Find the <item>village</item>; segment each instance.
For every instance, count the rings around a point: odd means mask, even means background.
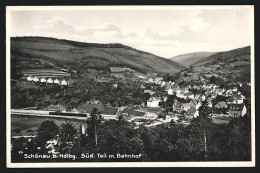
[[[143,83],[140,87],[148,99],[140,105],[134,105],[115,107],[101,103],[101,101],[92,99],[84,104],[72,109],[66,109],[63,104],[50,105],[43,110],[34,110],[30,108],[22,109],[11,109],[12,114],[40,115],[45,116],[54,117],[54,115],[61,116],[72,119],[79,118],[89,118],[91,111],[95,108],[99,111],[105,121],[122,119],[135,124],[136,128],[142,125],[149,127],[155,126],[160,124],[175,123],[181,123],[185,125],[190,124],[191,119],[199,117],[199,109],[204,101],[213,112],[209,115],[215,123],[228,123],[231,118],[242,117],[247,113],[247,109],[244,103],[245,96],[238,90],[238,87],[243,85],[241,82],[230,84],[229,89],[221,88],[215,84],[205,82],[201,84],[183,87],[173,81],[166,81],[161,77],[142,78]],[[43,83],[49,85],[59,85],[62,87],[69,85],[71,79],[69,73],[55,71],[56,77],[46,73],[50,72],[45,70],[43,76],[39,76],[38,73],[36,78],[32,72],[26,74],[23,80],[28,83]],[[158,94],[155,90],[154,92],[152,85],[156,85],[164,91],[162,94]],[[118,84],[114,83],[112,87],[117,88]],[[63,78],[68,78],[70,78],[67,81]],[[46,81],[46,74],[48,79]],[[60,80],[57,79],[59,76]]]

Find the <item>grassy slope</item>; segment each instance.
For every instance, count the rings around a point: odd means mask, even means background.
[[[172,58],[169,58],[175,62],[179,63],[184,66],[186,67],[190,67],[193,64],[201,60],[202,59],[203,59],[216,53],[214,52],[196,52],[194,53],[184,54],[176,56]]]
[[[226,60],[230,58],[232,58],[243,55],[249,55],[250,53],[250,46],[245,47],[231,50],[230,51],[220,52],[205,58],[193,64],[192,66],[196,67],[197,66],[201,66],[205,65],[209,63],[212,63],[218,60]]]
[[[62,62],[65,64],[75,63],[80,64],[84,67],[100,67],[119,66],[128,67],[139,70],[147,72],[172,73],[176,73],[184,69],[183,66],[168,59],[162,58],[146,52],[141,51],[119,44],[97,44],[76,42],[72,41],[55,39],[51,38],[33,37],[20,37],[16,38],[11,38],[11,50],[17,54],[21,55],[22,53],[24,57],[29,56],[27,55],[45,60],[51,59]]]

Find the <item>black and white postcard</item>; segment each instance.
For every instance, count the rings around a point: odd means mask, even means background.
[[[6,6],[6,71],[7,105],[6,124],[7,168],[73,167],[255,167],[255,113],[254,42],[254,5],[219,5],[215,6],[191,5],[169,5],[167,6]]]

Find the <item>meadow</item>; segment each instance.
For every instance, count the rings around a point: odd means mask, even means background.
[[[86,122],[83,120],[71,120],[60,118],[43,117],[35,116],[16,115],[12,115],[11,118],[11,130],[12,136],[22,135],[26,136],[27,135],[35,135],[37,134],[37,130],[41,123],[47,120],[53,120],[60,128],[62,124],[66,123],[66,121],[72,122],[75,127],[75,128],[79,130],[81,124],[86,126]]]

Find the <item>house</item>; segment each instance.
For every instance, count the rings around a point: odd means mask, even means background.
[[[161,98],[155,97],[152,96],[152,97],[147,100],[147,107],[159,107],[159,102],[161,102]]]
[[[223,90],[221,89],[217,89],[216,92],[217,95],[223,95]]]
[[[199,108],[202,104],[200,100],[198,99],[192,99],[192,101],[195,105],[195,108],[198,109],[199,109]]]
[[[53,83],[53,82],[52,78],[48,78],[47,83],[49,84]]]
[[[28,80],[29,82],[33,80],[34,79],[30,76],[28,76],[27,78],[27,82]]]
[[[158,82],[162,82],[163,78],[164,77],[155,77],[154,82],[158,84],[160,83]]]
[[[43,83],[44,82],[46,82],[46,80],[47,79],[43,78],[39,81]]]
[[[247,112],[247,110],[244,104],[228,104],[227,112],[229,116],[236,117],[238,117],[242,116],[243,117]]]
[[[173,95],[173,89],[169,89],[167,93],[169,94],[167,95]]]
[[[33,80],[35,82],[39,82],[39,78],[38,77],[34,77]]]
[[[196,106],[193,101],[191,101],[187,103],[182,103],[183,110],[187,111],[192,108],[194,108],[195,110]],[[190,111],[191,113],[191,110]]]
[[[226,102],[222,101],[220,102],[218,102],[215,106],[215,108],[227,108],[227,106]]]
[[[191,106],[187,111],[188,114],[194,114],[196,112],[196,108],[193,106]]]
[[[173,92],[178,93],[176,94],[181,93],[181,91],[179,87],[175,87],[174,89],[173,87]]]
[[[148,94],[152,95],[156,92],[154,92],[150,90],[144,90],[144,93],[150,93]]]
[[[79,113],[78,109],[74,108],[70,111],[74,113]]]
[[[65,112],[66,110],[62,105],[58,104],[59,105],[50,105],[44,110],[49,111],[54,111]]]
[[[194,94],[194,99],[199,99],[200,98],[202,94]]]
[[[104,119],[116,119],[117,115],[119,111],[119,109],[118,108],[105,106],[101,111],[101,114]]]
[[[212,94],[211,91],[206,91],[205,94],[206,96],[210,96]]]
[[[213,105],[211,101],[209,99],[207,102],[207,106],[211,108],[212,106],[213,108]]]
[[[234,97],[234,103],[238,104],[242,104],[243,102],[243,98],[239,96],[235,96],[237,97]]]
[[[142,119],[153,120],[159,117],[158,116],[158,115],[154,113],[150,112],[144,112],[146,113],[142,118],[141,116]]]
[[[195,118],[197,118],[199,116],[199,112],[200,111],[196,110],[193,116]]]
[[[190,91],[189,93],[183,93],[184,97],[187,98],[194,99],[194,93],[193,95]]]
[[[55,84],[60,84],[60,81],[56,78],[54,81]]]
[[[229,104],[235,103],[235,100],[234,99],[230,97],[231,98],[226,99],[226,102]]]
[[[174,100],[174,102],[172,106],[173,110],[174,111],[181,112],[183,110],[182,103],[177,100]]]
[[[172,86],[166,85],[165,89],[166,93],[169,89],[172,89]]]
[[[113,84],[113,87],[116,88],[118,87],[118,84]]]
[[[186,98],[183,93],[177,93],[176,96],[180,98]]]
[[[140,86],[141,89],[145,89],[145,86],[143,85]]]
[[[67,82],[64,78],[61,83],[61,85],[65,86],[69,84]]]
[[[237,87],[234,87],[230,90],[234,91],[237,91]]]
[[[142,111],[133,109],[131,108],[128,108],[124,109],[122,112],[121,110],[121,114],[123,118],[124,119],[130,121],[137,119],[147,119],[145,120],[156,119],[158,117],[155,113],[147,112]]]
[[[201,95],[197,98],[201,100],[201,101],[205,101],[206,97],[204,94]]]
[[[182,88],[180,89],[182,93],[189,93],[189,88],[187,87]]]
[[[150,78],[147,80],[151,83],[153,83],[155,81],[151,78]]]
[[[211,96],[212,98],[216,98],[217,96],[217,94],[216,93],[212,93]]]

